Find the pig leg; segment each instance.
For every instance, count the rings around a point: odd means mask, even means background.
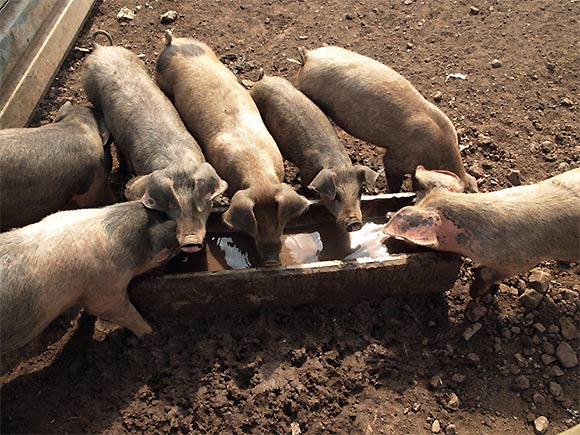
[[[105,310],[101,309],[105,307],[97,307],[97,309],[91,309],[91,305],[86,307],[88,312],[103,319],[117,324],[131,330],[134,334],[142,339],[144,335],[149,334],[153,331],[151,327],[143,318],[125,295],[124,299],[118,304],[114,304],[113,309]],[[112,303],[108,303],[106,307],[111,308]],[[99,305],[103,306],[102,301]]]
[[[87,192],[80,194],[74,196],[70,201],[68,208],[87,208],[99,206],[103,206],[113,204],[116,202],[115,198],[108,184],[108,171],[101,166],[96,172],[92,182]]]
[[[389,156],[387,152],[384,153],[383,160],[389,193],[396,193],[400,192],[403,181],[404,180],[405,172],[401,170],[393,157]]]
[[[483,296],[489,293],[492,285],[512,275],[504,273],[486,266],[480,266],[475,269],[474,273],[475,277],[470,289],[471,296],[475,298]]]

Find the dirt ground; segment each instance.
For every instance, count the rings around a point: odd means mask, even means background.
[[[580,423],[578,367],[564,369],[554,354],[561,342],[568,342],[578,356],[580,266],[548,262],[540,267],[551,275],[550,287],[535,310],[525,310],[517,297],[530,287],[528,274],[505,281],[495,296],[475,306],[468,295],[472,264],[467,260],[455,287],[447,293],[426,298],[390,298],[347,305],[282,307],[183,319],[170,315],[152,320],[158,334],[142,343],[128,332],[99,321],[71,314],[58,320],[20,355],[24,361],[1,375],[1,433],[333,434],[494,434],[533,434],[533,420],[542,415],[549,420],[548,434],[554,434]],[[580,55],[580,4],[576,0],[466,1],[210,0],[176,1],[98,0],[75,45],[90,49],[88,37],[96,28],[109,31],[116,43],[141,54],[150,74],[163,44],[163,30],[173,28],[177,36],[193,36],[207,42],[242,79],[257,80],[258,69],[292,79],[298,69],[296,48],[336,44],[382,61],[408,78],[426,98],[434,99],[457,127],[466,167],[478,180],[482,192],[511,186],[507,177],[511,170],[520,170],[522,184],[532,183],[580,165],[579,75]],[[33,126],[50,122],[63,101],[86,102],[78,77],[86,52],[72,49],[33,120]],[[380,150],[339,132],[353,160],[381,170]],[[123,5],[135,11],[135,20],[121,24],[116,16]],[[161,24],[160,15],[170,10],[179,12],[173,24]],[[469,340],[464,339],[465,330],[481,327]],[[381,175],[376,192],[385,192],[385,178]],[[465,74],[465,80],[448,76],[457,73]]]

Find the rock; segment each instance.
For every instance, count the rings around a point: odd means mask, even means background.
[[[544,156],[544,160],[545,160],[548,162],[553,162],[557,161],[558,158],[556,154],[554,153],[549,153]]]
[[[438,103],[440,103],[441,102],[443,98],[443,94],[439,91],[438,91],[433,94],[432,95],[433,100]]]
[[[476,364],[480,362],[480,358],[477,354],[473,353],[468,353],[467,357],[469,361]]]
[[[441,432],[441,426],[439,420],[435,419],[437,420],[434,420],[431,426],[431,432],[435,434],[437,434]]]
[[[130,9],[126,7],[122,7],[118,13],[117,16],[118,21],[129,22],[127,21],[132,21],[135,17],[135,13]]]
[[[502,293],[508,293],[515,296],[518,296],[518,290],[515,288],[511,286],[509,286],[505,284],[500,284],[499,287],[499,292]]]
[[[459,409],[460,403],[458,396],[454,393],[450,393],[449,399],[447,403],[447,408],[450,410],[455,411]]]
[[[551,364],[556,361],[556,357],[552,356],[554,355],[542,354],[541,357],[542,361],[546,366]]]
[[[502,65],[501,61],[498,59],[493,59],[491,63],[492,68],[500,68]]]
[[[545,326],[541,323],[538,322],[533,325],[533,326],[536,331],[542,334],[542,332],[543,334],[546,330]]]
[[[508,182],[509,180],[512,185],[517,186],[521,185],[521,174],[519,170],[511,169],[507,176]]]
[[[555,351],[554,345],[552,343],[548,342],[544,342],[542,346],[542,348],[543,352],[550,355],[554,355]]]
[[[475,333],[479,331],[482,327],[482,323],[475,323],[475,324],[469,327],[465,330],[463,334],[463,338],[467,341],[469,341]]]
[[[404,0],[403,3],[405,5],[409,5],[413,3],[413,0]]]
[[[478,164],[474,164],[468,168],[467,172],[471,175],[477,179],[479,179],[483,177],[485,173],[483,169]]]
[[[550,282],[552,277],[550,273],[544,271],[538,268],[532,270],[528,278],[528,282],[530,287],[535,290],[541,293],[546,293],[549,288]]]
[[[451,379],[455,382],[460,384],[464,382],[466,377],[467,376],[460,374],[456,373],[454,374],[453,374]]]
[[[406,46],[407,50],[411,50],[414,46],[411,42],[407,42]],[[439,101],[441,101],[441,96],[442,96],[441,92],[436,92],[436,94],[439,94]],[[437,100],[434,96],[435,101],[437,101]]]
[[[553,150],[553,144],[549,141],[544,141],[540,143],[541,148],[543,153],[551,153]]]
[[[557,169],[559,173],[567,172],[569,169],[570,171],[570,164],[566,162],[563,162],[559,164]]]
[[[572,368],[578,366],[578,360],[576,355],[573,349],[569,344],[565,342],[561,342],[558,346],[556,350],[556,356],[560,363],[564,368]]]
[[[570,98],[566,97],[561,101],[561,103],[560,104],[565,107],[571,107],[573,106],[573,102]]]
[[[483,146],[488,146],[492,144],[493,142],[492,138],[482,133],[479,133],[477,137],[477,141],[478,145]]]
[[[549,375],[553,377],[560,377],[564,375],[564,373],[562,369],[557,365],[555,365],[551,367],[549,371]]]
[[[518,300],[522,306],[529,310],[535,309],[540,303],[543,297],[543,294],[536,291],[532,289],[527,289],[518,299]]]
[[[551,324],[550,326],[549,324],[547,331],[551,334],[555,334],[559,333],[560,329],[557,325],[553,324]]]
[[[561,333],[564,338],[568,340],[572,340],[578,338],[579,334],[578,330],[572,321],[568,318],[562,317],[559,322],[560,323]]]
[[[530,386],[530,382],[528,378],[524,375],[520,375],[514,379],[514,384],[518,389],[523,390],[528,389]]]
[[[164,24],[170,24],[174,22],[178,17],[178,12],[174,10],[170,10],[161,15],[161,23]]]
[[[550,72],[554,72],[556,68],[556,65],[553,63],[547,63],[546,67]]]
[[[469,11],[470,15],[478,15],[480,11],[477,7],[473,6],[471,6]]]
[[[448,424],[446,430],[446,435],[457,435],[457,433],[456,426],[453,424]]]
[[[441,377],[437,375],[431,378],[429,382],[432,389],[436,390],[441,388],[443,386],[443,382]]]
[[[553,396],[558,397],[561,395],[563,390],[562,389],[561,385],[555,382],[550,382],[549,385],[549,391]]]
[[[519,353],[515,353],[514,357],[519,367],[526,368],[528,367],[528,362],[526,358]]]
[[[466,316],[468,320],[475,323],[486,315],[488,311],[486,307],[480,304],[478,304],[472,300],[467,307]]]
[[[544,396],[540,393],[539,392],[535,392],[532,397],[533,400],[535,404],[540,405],[541,405],[545,404],[546,400]]]
[[[541,416],[537,418],[536,418],[533,423],[535,432],[536,434],[541,435],[545,434],[547,431],[549,426],[549,422],[547,418],[545,416]]]
[[[412,406],[412,408],[411,408],[414,413],[416,413],[420,410],[421,406],[421,404],[417,402],[415,402]]]

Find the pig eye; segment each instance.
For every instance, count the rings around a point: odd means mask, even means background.
[[[148,198],[147,201],[147,205],[151,207],[154,207],[155,206],[155,202],[152,198]]]

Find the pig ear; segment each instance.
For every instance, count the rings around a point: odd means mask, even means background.
[[[373,187],[375,182],[378,177],[378,173],[366,166],[360,165],[356,165],[353,167],[357,176],[359,183],[367,189]]]
[[[438,231],[441,220],[438,211],[432,208],[421,208],[413,206],[405,207],[395,214],[383,228],[383,232],[391,236],[398,237],[417,245],[435,248],[439,247],[438,236]]]
[[[174,200],[176,196],[173,186],[173,181],[164,175],[155,173],[151,174],[147,184],[146,189],[141,199],[142,204],[147,208],[168,213],[176,206]]]
[[[194,175],[195,184],[194,191],[194,202],[197,210],[200,212],[211,206],[211,201],[218,195],[224,192],[227,188],[227,183],[219,177],[214,168],[208,163],[204,163],[199,166]]]
[[[306,198],[296,193],[289,185],[282,184],[275,197],[275,200],[278,204],[278,216],[279,222],[284,224],[292,219],[301,215],[310,207],[310,203]]]
[[[324,196],[331,200],[335,198],[336,194],[336,190],[335,175],[330,169],[322,169],[312,181],[308,187],[310,189],[316,191],[319,195]]]
[[[236,192],[232,198],[230,206],[222,216],[223,222],[230,228],[239,230],[247,233],[253,237],[256,237],[257,233],[257,224],[253,209],[255,203],[249,196],[245,190]]]
[[[169,29],[168,28],[165,32],[165,44],[166,46],[170,46],[172,42],[172,31]]]
[[[54,119],[54,122],[58,122],[60,121],[69,114],[73,107],[72,103],[70,101],[66,101],[59,109]]]
[[[436,188],[442,188],[454,192],[460,193],[464,191],[465,185],[463,181],[454,173],[446,170],[427,170],[421,165],[416,167],[415,178],[420,186],[426,190],[430,190]]]
[[[99,132],[102,142],[103,146],[106,146],[111,144],[112,138],[109,130],[101,113],[97,116],[97,120]]]
[[[144,195],[151,177],[151,174],[144,176],[139,176],[132,179],[128,182],[125,188],[124,194],[126,199],[129,201],[135,200],[140,198]]]

